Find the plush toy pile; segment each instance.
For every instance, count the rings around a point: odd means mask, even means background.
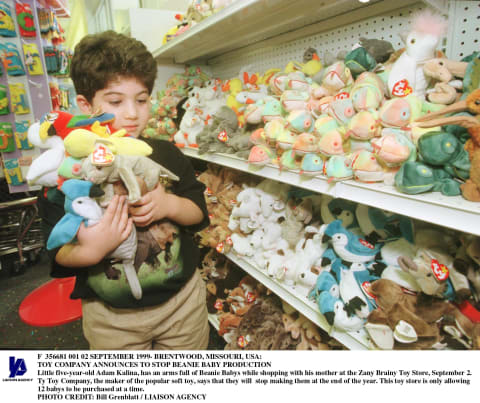
[[[361,38],[358,45],[340,59],[323,66],[314,49],[307,49],[303,62],[291,62],[283,69],[272,69],[262,74],[244,68],[238,75],[216,86],[216,91],[195,89],[195,102],[190,101],[174,141],[180,146],[198,148],[199,153],[229,153],[247,160],[251,164],[262,166],[268,164],[306,176],[317,176],[333,181],[352,179],[366,183],[381,182],[395,186],[398,191],[410,194],[437,192],[451,196],[462,194],[469,201],[480,201],[477,151],[479,143],[473,133],[479,123],[471,116],[480,114],[480,107],[474,102],[480,98],[478,75],[479,63],[477,53],[458,61],[450,60],[436,50],[446,31],[446,20],[427,10],[414,17],[403,49],[394,52],[390,42]],[[420,121],[436,112],[457,111],[463,107],[467,112],[431,122]]]
[[[233,3],[236,0],[192,0],[189,5],[185,14],[178,14],[174,16],[179,22],[174,26],[168,30],[163,39],[163,44],[164,44],[182,34],[198,23]]]
[[[314,304],[330,326],[338,331],[367,331],[374,346],[382,349],[478,348],[480,327],[480,238],[443,229],[396,214],[325,195],[318,195],[264,178],[260,183],[235,183],[239,190],[229,216],[216,214],[216,225],[228,231],[231,247],[217,249],[224,252],[230,250],[273,279],[299,298]],[[213,176],[205,178],[210,185],[223,176],[213,170]]]
[[[266,350],[307,350],[330,349],[329,345],[331,338],[323,332],[315,325],[277,297],[250,276],[246,275],[240,268],[213,249],[209,249],[203,260],[200,272],[207,285],[207,306],[209,313],[216,315],[220,324],[218,332],[227,342],[226,349]],[[337,347],[333,341],[332,346]]]
[[[245,174],[242,174],[233,170],[209,164],[207,169],[198,176],[198,180],[205,184],[206,188],[205,195],[207,206],[209,212],[210,226],[198,233],[198,243],[204,246],[214,248],[221,253],[226,253],[232,248],[231,235],[232,231],[228,228],[228,221],[231,213],[237,203],[237,198],[238,194],[242,189],[242,184],[249,183],[255,183],[255,178]]]
[[[209,77],[197,66],[191,65],[187,65],[182,75],[178,73],[172,76],[166,83],[166,89],[158,92],[152,103],[151,116],[147,126],[142,134],[143,137],[168,140],[172,140],[175,133],[179,130],[179,126],[184,114],[184,108],[181,107],[189,96],[189,92],[192,87],[196,87],[200,88],[206,85],[209,81]]]

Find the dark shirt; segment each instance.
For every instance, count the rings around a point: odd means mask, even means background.
[[[117,308],[130,308],[150,306],[161,304],[177,293],[193,274],[198,264],[199,252],[193,240],[193,234],[210,225],[204,195],[205,186],[201,182],[197,181],[191,161],[178,150],[172,143],[161,140],[142,139],[152,147],[153,151],[149,157],[173,172],[181,179],[177,182],[173,182],[170,191],[178,196],[189,199],[201,208],[204,216],[202,221],[198,224],[190,226],[180,226],[175,224],[178,229],[178,235],[174,245],[170,245],[172,252],[161,264],[155,256],[149,255],[148,266],[142,267],[143,272],[151,272],[162,266],[162,271],[153,281],[151,276],[143,281],[139,271],[139,278],[142,285],[143,295],[140,300],[136,300],[128,292],[110,297],[104,295],[102,287],[107,286],[106,294],[109,295],[108,287],[112,288],[119,284],[124,288],[128,287],[123,277],[123,283],[117,282],[113,279],[108,280],[103,271],[111,263],[107,260],[93,267],[72,268],[59,265],[55,260],[58,249],[49,251],[52,277],[65,277],[76,276],[75,287],[70,298],[100,298],[105,302]],[[45,237],[47,239],[53,227],[64,216],[64,197],[62,192],[51,188],[47,199],[45,191],[40,195],[38,204]],[[138,239],[145,239],[143,235],[147,232],[145,228],[137,228]],[[95,278],[101,281],[100,285],[95,285]],[[160,255],[160,260],[166,256],[166,252]]]

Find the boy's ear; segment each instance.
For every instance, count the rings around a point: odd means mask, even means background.
[[[91,114],[93,113],[93,109],[92,106],[88,100],[82,95],[77,95],[76,98],[77,104],[82,113],[87,114]]]

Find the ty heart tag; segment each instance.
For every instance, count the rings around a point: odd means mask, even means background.
[[[432,259],[431,262],[431,269],[434,275],[437,279],[437,280],[442,281],[446,280],[449,276],[449,269],[444,265],[440,263],[436,259]]]
[[[224,130],[220,132],[217,137],[218,140],[224,143],[227,142],[228,138],[227,132]]]
[[[411,94],[413,91],[412,87],[410,86],[408,80],[404,79],[402,79],[394,84],[392,91],[392,95],[399,97],[406,97],[406,96]]]
[[[115,157],[114,156],[113,152],[110,151],[109,148],[102,144],[97,144],[95,148],[95,149],[91,155],[91,161],[93,165],[98,166],[107,166],[112,165]]]

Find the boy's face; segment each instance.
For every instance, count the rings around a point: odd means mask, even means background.
[[[90,103],[81,95],[77,96],[77,101],[79,106],[83,113],[91,114],[99,112],[111,113],[116,116],[112,126],[116,130],[125,129],[132,137],[138,137],[146,126],[150,116],[150,112],[151,104],[149,91],[141,82],[134,78],[119,77],[118,79],[109,83],[104,89],[97,91],[91,103]]]

